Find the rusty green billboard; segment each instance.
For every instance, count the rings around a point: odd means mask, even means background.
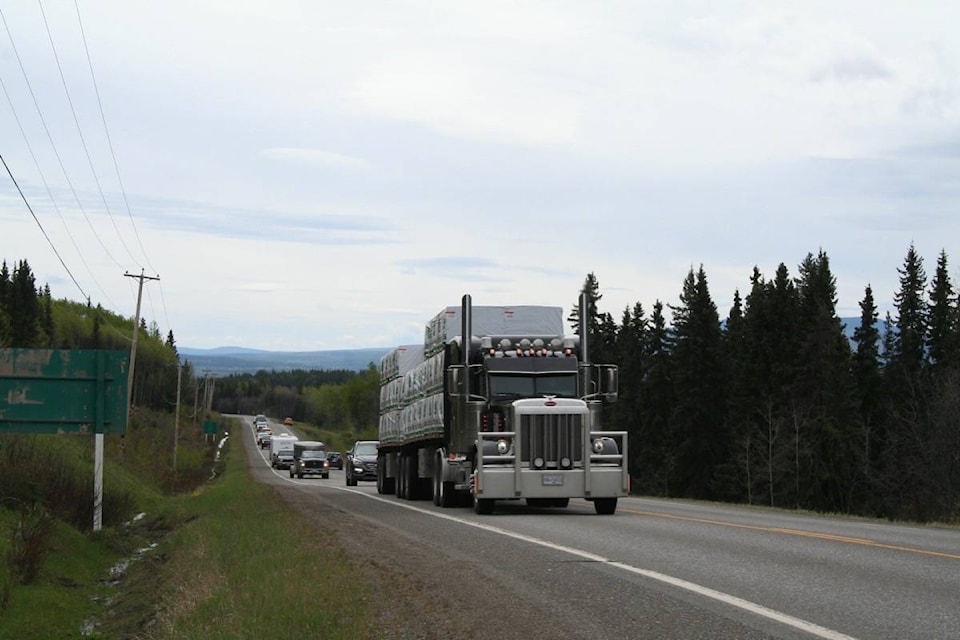
[[[108,350],[0,349],[0,433],[84,433],[125,434],[127,419],[127,391],[129,356],[128,351]]]

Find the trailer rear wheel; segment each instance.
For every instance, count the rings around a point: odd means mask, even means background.
[[[596,513],[600,515],[612,515],[615,513],[617,505],[617,498],[597,498],[593,500]]]
[[[377,484],[378,493],[383,494],[395,494],[396,488],[395,478],[389,478],[386,474],[386,469],[387,459],[385,456],[378,459],[377,476],[378,479]]]

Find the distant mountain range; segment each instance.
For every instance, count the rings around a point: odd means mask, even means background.
[[[371,348],[296,352],[270,351],[231,346],[206,349],[200,349],[178,346],[177,350],[184,360],[189,361],[197,375],[207,372],[217,376],[252,373],[262,370],[286,371],[299,369],[310,370],[340,370],[363,371],[371,364],[378,365],[380,360],[391,348]]]
[[[183,358],[192,364],[197,375],[207,372],[220,376],[235,374],[254,373],[260,370],[288,371],[297,369],[312,370],[340,370],[363,371],[371,364],[378,365],[381,359],[392,347],[294,352],[260,350],[235,346],[226,346],[208,349],[178,347],[178,351]],[[852,342],[853,332],[860,322],[859,317],[840,318],[846,335]],[[855,344],[851,342],[851,346],[855,348]]]

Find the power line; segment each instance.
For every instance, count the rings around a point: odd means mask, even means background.
[[[84,30],[78,3],[74,0],[79,28],[90,71],[92,81],[106,138],[123,200],[140,249],[148,266],[154,271],[156,270],[151,263],[145,250],[134,219],[124,186],[106,119],[102,101],[95,75],[92,60]]]
[[[6,162],[0,153],[0,160],[21,197],[24,203],[40,230],[63,267],[86,300],[89,302],[90,298],[80,285],[66,264],[40,222]]]
[[[91,231],[105,253],[117,266],[121,266],[106,246],[94,227],[67,172],[62,158],[57,148],[38,101],[11,32],[0,9],[0,16],[3,20],[14,53],[25,82],[42,125],[65,180],[69,187],[79,208]]]
[[[80,140],[98,191],[106,211],[125,251],[133,262],[138,263],[128,248],[118,227],[108,204],[90,154],[65,77],[60,60],[43,6],[42,0],[37,0],[53,55],[76,128]]]

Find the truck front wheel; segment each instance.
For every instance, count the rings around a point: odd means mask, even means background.
[[[493,513],[494,507],[494,499],[487,499],[474,497],[474,512],[479,515],[489,515]]]
[[[617,498],[599,498],[593,499],[595,510],[598,515],[612,515],[615,513],[617,505]]]

